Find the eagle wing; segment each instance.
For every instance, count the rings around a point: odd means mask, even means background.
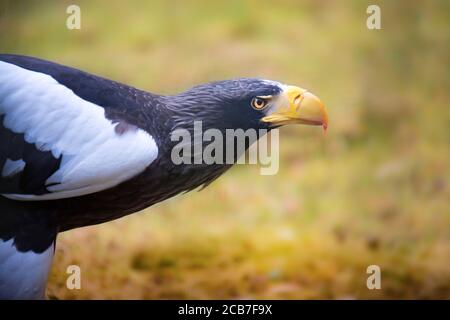
[[[129,101],[115,93],[125,90],[132,90],[112,81],[91,75],[78,70],[41,60],[27,57],[10,55],[0,55],[0,194],[8,198],[18,200],[49,200],[80,196],[104,190],[115,186],[143,172],[158,156],[158,148],[153,138],[148,132],[128,120],[139,117],[137,100]],[[119,114],[127,115],[122,118],[108,119],[106,106],[110,108],[121,108]]]

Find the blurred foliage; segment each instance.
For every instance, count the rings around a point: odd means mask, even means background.
[[[73,66],[154,92],[173,93],[206,81],[247,76],[273,79],[309,88],[323,99],[330,110],[330,129],[325,137],[317,127],[290,127],[282,129],[280,171],[276,176],[260,176],[256,166],[237,166],[204,191],[183,195],[137,214],[104,225],[75,230],[60,236],[49,291],[51,297],[62,299],[95,298],[296,298],[450,298],[450,3],[446,1],[411,2],[407,1],[206,1],[1,1],[0,6],[0,51],[37,56]],[[77,263],[82,269],[82,291],[65,289],[66,266]],[[382,30],[369,31],[366,27],[366,6],[377,3],[382,9]],[[65,29],[66,7],[73,3],[81,5],[82,30]],[[382,272],[382,290],[367,290],[366,285],[366,267],[372,264],[380,265]]]

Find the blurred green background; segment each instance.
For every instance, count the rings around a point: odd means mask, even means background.
[[[257,166],[237,166],[205,190],[180,196],[139,213],[107,224],[75,230],[61,235],[48,291],[50,297],[62,299],[99,298],[274,298],[303,299],[450,298],[450,2],[446,1],[260,1],[14,1],[0,0],[0,48],[2,52],[32,55],[75,67],[157,93],[174,93],[207,81],[248,76],[271,79],[308,88],[322,98],[330,111],[330,127],[325,136],[318,127],[284,127],[280,134],[281,148],[280,171],[276,176],[261,176]],[[82,271],[82,290],[66,290],[66,266],[78,264]],[[65,27],[67,6],[74,3],[81,7],[81,30],[69,30]],[[382,30],[368,30],[366,8],[370,3],[381,6]],[[366,268],[372,264],[380,265],[382,273],[382,290],[368,290]]]

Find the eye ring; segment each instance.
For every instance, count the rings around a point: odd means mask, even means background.
[[[254,109],[259,110],[263,109],[267,104],[267,100],[264,99],[260,97],[255,97],[254,99],[253,97],[251,104]]]

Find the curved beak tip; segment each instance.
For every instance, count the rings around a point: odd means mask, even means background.
[[[327,110],[323,104],[322,103],[323,111],[324,116],[323,114],[322,126],[325,133],[327,132],[328,126],[328,114]]]
[[[313,94],[309,92],[302,93],[302,98],[299,103],[297,107],[298,109],[297,114],[297,118],[305,124],[317,125],[321,125],[326,132],[328,125],[328,113],[326,108],[322,102],[318,97]]]

